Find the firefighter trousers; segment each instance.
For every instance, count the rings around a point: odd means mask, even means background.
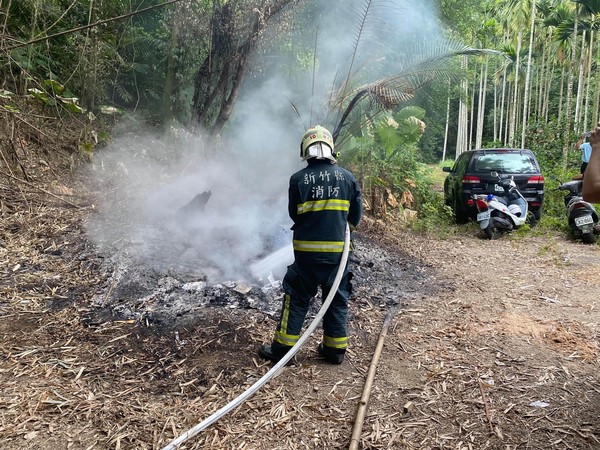
[[[327,298],[332,286],[339,267],[337,264],[323,264],[296,262],[288,267],[286,274],[283,280],[284,297],[280,320],[275,335],[273,345],[275,350],[279,352],[285,352],[299,340],[302,328],[312,299],[321,287],[323,301]],[[338,353],[344,353],[348,345],[347,327],[348,313],[348,302],[352,289],[351,281],[352,275],[347,265],[336,293],[330,305],[323,318],[323,345]]]

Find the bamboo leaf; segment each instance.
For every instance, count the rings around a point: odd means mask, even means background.
[[[48,79],[43,81],[43,87],[48,91],[56,95],[62,95],[65,89],[65,87],[61,84],[56,81],[51,79]]]
[[[47,93],[36,88],[30,88],[29,87],[28,92],[32,97],[41,101],[45,104],[49,104],[50,103],[50,99]]]
[[[74,97],[72,98],[67,98],[59,96],[57,96],[63,106],[69,111],[75,113],[83,113],[84,111],[78,104],[79,99]]]

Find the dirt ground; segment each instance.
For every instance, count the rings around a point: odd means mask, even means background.
[[[462,226],[452,235],[418,234],[366,219],[358,230],[354,287],[350,319],[351,341],[346,360],[341,366],[328,365],[315,352],[320,333],[315,333],[297,355],[297,364],[286,368],[244,404],[183,444],[181,449],[348,449],[367,374],[386,314],[395,311],[377,368],[358,449],[600,449],[600,254],[598,247],[572,242],[565,234],[536,231],[495,241],[483,240],[472,225]],[[111,274],[103,272],[103,258],[87,240],[81,223],[93,210],[91,200],[62,184],[38,185],[0,178],[0,442],[3,449],[160,449],[232,400],[271,368],[255,355],[259,345],[270,340],[275,324],[274,318],[258,310],[206,305],[169,323],[116,317],[108,307],[91,303],[93,297],[108,287]]]

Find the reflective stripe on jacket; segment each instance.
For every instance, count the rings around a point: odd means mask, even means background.
[[[329,210],[336,210],[349,212],[350,204],[349,200],[333,199],[326,200],[309,201],[299,205],[297,209],[298,214],[301,214],[309,212]]]
[[[339,262],[343,248],[346,224],[348,222],[354,226],[358,225],[362,214],[362,201],[360,188],[352,173],[343,168],[333,164],[328,160],[309,159],[308,166],[292,175],[290,179],[288,211],[295,225],[291,228],[294,232],[293,243],[296,260],[310,262],[335,264]]]

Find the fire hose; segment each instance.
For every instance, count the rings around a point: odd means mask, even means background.
[[[230,411],[240,405],[257,391],[280,371],[295,355],[318,326],[330,305],[337,291],[346,267],[349,253],[350,241],[350,231],[347,223],[346,227],[344,245],[340,263],[330,291],[316,316],[303,334],[294,346],[287,352],[283,358],[279,361],[264,375],[245,391],[237,397],[195,426],[182,434],[167,445],[161,450],[174,450],[182,444],[202,431],[225,415]]]

